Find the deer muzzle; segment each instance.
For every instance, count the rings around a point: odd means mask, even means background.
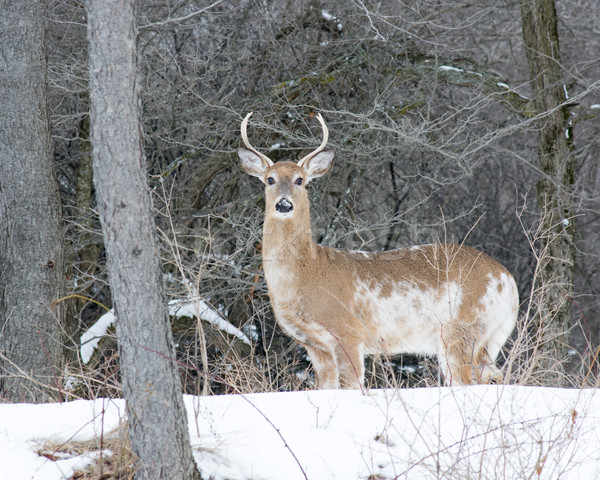
[[[275,206],[276,211],[279,213],[285,214],[290,213],[293,209],[293,205],[288,199],[284,197],[277,202]]]

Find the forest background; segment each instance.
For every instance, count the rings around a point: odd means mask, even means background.
[[[137,12],[143,141],[168,298],[192,301],[197,315],[171,317],[185,392],[192,393],[305,389],[315,385],[306,354],[276,328],[261,270],[260,241],[264,203],[261,185],[237,168],[240,120],[252,110],[251,143],[276,161],[297,159],[320,143],[320,129],[313,116],[321,111],[330,129],[330,147],[336,151],[334,171],[310,187],[314,230],[320,243],[334,247],[375,251],[439,241],[453,241],[477,247],[503,263],[516,278],[522,303],[521,319],[502,360],[510,382],[570,386],[598,383],[600,259],[600,180],[598,171],[600,94],[599,4],[594,0],[556,2],[559,45],[550,37],[549,55],[533,49],[521,2],[504,0],[367,2],[361,0],[323,1],[142,1]],[[82,2],[52,0],[46,10],[47,87],[53,158],[59,188],[65,285],[63,293],[47,302],[30,293],[48,313],[60,337],[62,364],[50,372],[50,397],[119,396],[121,387],[116,342],[108,335],[87,364],[80,359],[80,337],[112,304],[91,167],[88,59],[85,6]],[[370,386],[436,385],[438,374],[427,358],[374,359],[370,366]],[[217,313],[252,340],[248,344],[199,318]],[[65,375],[75,380],[71,392],[63,388]],[[537,83],[549,70],[556,75],[543,85]],[[45,264],[47,270],[63,270],[57,265]],[[549,67],[535,61],[549,58]]]

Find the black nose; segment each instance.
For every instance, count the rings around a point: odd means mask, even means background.
[[[285,198],[282,198],[276,205],[275,207],[278,213],[288,213],[292,211],[293,209],[293,205],[290,201]]]

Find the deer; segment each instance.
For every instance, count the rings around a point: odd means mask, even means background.
[[[341,250],[317,244],[313,238],[307,186],[311,181],[328,173],[333,164],[334,151],[325,149],[330,133],[320,113],[315,116],[321,125],[323,138],[320,146],[297,162],[283,161],[274,162],[252,146],[248,139],[247,126],[252,113],[248,113],[241,123],[241,134],[245,147],[237,150],[239,165],[244,172],[261,180],[265,187],[265,212],[262,236],[263,270],[274,315],[283,332],[305,347],[315,372],[318,389],[364,388],[365,355],[394,355],[404,353],[435,356],[445,386],[503,382],[503,374],[494,362],[514,328],[517,320],[519,301],[516,281],[505,267],[481,251],[462,244],[438,243],[374,252]]]

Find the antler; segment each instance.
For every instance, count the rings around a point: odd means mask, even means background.
[[[250,143],[248,139],[247,132],[247,125],[250,117],[252,116],[253,112],[249,112],[246,116],[242,122],[241,127],[241,135],[244,143],[246,147],[260,157],[264,161],[269,165],[273,165],[273,162],[265,155],[257,151]]]
[[[328,141],[328,130],[322,117],[319,112],[316,117],[320,123],[322,127],[323,133],[323,140],[320,146],[315,150],[304,157],[298,162],[298,166],[302,167],[316,155],[324,149]]]

